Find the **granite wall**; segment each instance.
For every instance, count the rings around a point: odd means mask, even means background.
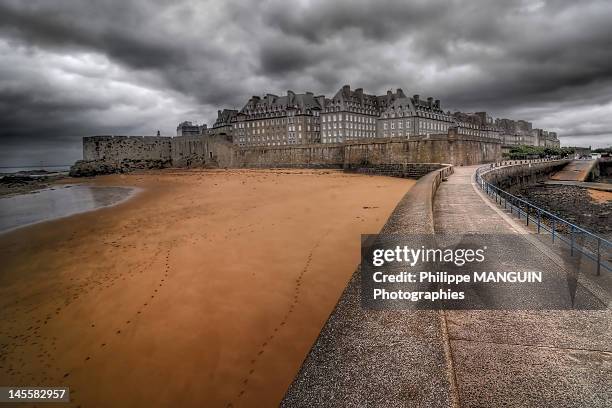
[[[486,140],[448,134],[413,138],[375,139],[334,144],[317,144],[242,148],[235,145],[221,135],[163,137],[141,136],[96,136],[83,138],[83,160],[74,165],[72,175],[88,175],[126,171],[133,169],[172,167],[271,168],[275,167],[298,168],[341,168],[350,170],[382,168],[388,165],[405,165],[409,163],[445,163],[457,165],[466,165],[499,161],[501,157],[501,144],[496,140]]]

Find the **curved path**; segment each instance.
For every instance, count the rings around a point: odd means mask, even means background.
[[[282,407],[475,407],[544,407],[612,407],[612,316],[609,309],[601,311],[448,311],[368,310],[360,307],[360,279],[358,270],[351,280],[281,403]],[[528,268],[565,277],[570,264],[496,206],[471,183],[477,166],[455,168],[455,173],[440,185],[431,210],[432,173],[422,178],[400,202],[381,233],[488,233],[507,249],[503,261],[510,268]],[[581,279],[578,287],[581,298],[597,301]],[[536,302],[546,302],[547,295],[528,288],[526,294]]]
[[[602,311],[448,311],[444,313],[447,325],[453,373],[459,407],[612,407],[612,315],[609,309]],[[529,252],[521,260],[532,259],[546,263],[552,271],[563,271],[565,266],[562,260],[483,195],[471,181],[477,167],[455,167],[455,173],[438,190],[434,205],[434,225],[437,233],[463,233],[520,234],[525,240],[519,240],[520,252]]]

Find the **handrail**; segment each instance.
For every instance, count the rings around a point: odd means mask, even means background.
[[[570,253],[573,257],[574,250],[580,252],[587,258],[597,263],[597,275],[600,275],[601,266],[611,272],[612,266],[606,259],[602,259],[602,250],[612,247],[612,242],[588,230],[570,222],[521,198],[517,197],[498,187],[486,181],[482,176],[500,167],[502,163],[497,163],[493,165],[482,166],[477,169],[475,175],[475,180],[479,187],[488,195],[494,198],[497,204],[502,205],[502,201],[505,209],[510,209],[511,215],[515,211],[520,220],[524,215],[527,227],[530,221],[536,226],[538,234],[542,230],[551,233],[553,244],[556,238],[570,245]],[[593,240],[592,245],[597,247],[590,250],[576,243],[576,235]],[[541,163],[541,160],[530,161],[526,160],[520,160],[518,165],[524,164]],[[569,238],[565,236],[567,232],[558,227],[564,227],[569,231]],[[548,217],[548,226],[545,222]]]

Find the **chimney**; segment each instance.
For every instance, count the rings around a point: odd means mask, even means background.
[[[433,97],[429,97],[427,98],[428,104],[428,106],[431,107],[433,106]]]
[[[440,109],[440,101],[441,100],[437,99],[435,101],[435,107],[438,109]]]
[[[405,96],[402,89],[401,88],[397,88],[396,91],[397,97],[400,98],[405,98]]]
[[[416,95],[413,95],[413,97],[415,104],[418,104],[420,100],[420,96],[418,94],[414,94]]]

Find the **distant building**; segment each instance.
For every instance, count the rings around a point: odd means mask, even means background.
[[[501,140],[501,132],[494,124],[493,118],[489,116],[486,112],[469,113],[455,112],[453,115],[457,129],[457,133],[460,135],[464,135],[485,138],[491,138]]]
[[[202,127],[189,121],[184,121],[186,122],[181,122],[177,127],[177,136],[196,136],[201,134]],[[204,129],[207,125],[203,125]]]
[[[495,126],[499,129],[500,135],[503,145],[507,146],[528,145],[533,145],[533,137],[531,133],[532,129],[532,123],[527,121],[522,120],[514,121],[516,120],[502,118],[502,119],[495,119]]]
[[[229,141],[233,141],[234,132],[234,128],[233,124],[239,111],[231,109],[224,109],[222,110],[218,110],[217,118],[213,125],[211,129],[207,130],[209,135],[218,135],[225,136]]]
[[[378,137],[404,137],[408,138],[418,135],[447,134],[448,130],[454,123],[453,117],[441,109],[439,100],[434,100],[431,96],[425,100],[421,99],[419,95],[415,95],[412,97],[406,97],[400,88],[396,93],[397,97],[393,101],[381,114],[377,122],[378,126]]]
[[[345,141],[376,137],[376,120],[380,113],[381,108],[385,101],[374,95],[364,93],[362,88],[351,90],[350,85],[345,85],[330,99],[324,99],[325,103],[324,108],[321,114],[321,143],[340,143]]]
[[[298,94],[288,90],[287,95],[280,97],[271,93],[263,97],[255,96],[251,97],[245,106],[237,114],[232,124],[234,135],[234,143],[243,146],[273,146],[320,143],[320,115],[324,101],[324,96],[315,97],[313,93],[309,92]]]
[[[551,132],[536,128],[531,130],[530,134],[532,138],[529,144],[534,146],[547,147],[551,147],[556,148],[560,147],[560,141],[558,140],[556,132]]]
[[[229,109],[219,110],[216,121],[210,129],[186,121],[177,126],[177,135],[220,135],[240,146],[276,146],[321,143],[337,143],[374,138],[412,137],[449,134],[451,128],[453,137],[462,136],[500,140],[506,150],[518,145],[527,145],[551,147],[560,147],[556,133],[534,128],[529,121],[502,118],[496,119],[483,111],[473,113],[457,112],[453,114],[443,111],[439,100],[429,97],[423,100],[418,94],[408,98],[400,88],[382,95],[366,94],[361,87],[353,90],[349,85],[344,85],[331,99],[322,95],[316,96],[311,92],[298,94],[290,90],[283,97],[272,94],[251,97],[241,110]]]
[[[592,150],[591,146],[587,147],[582,147],[574,146],[572,147],[568,147],[568,149],[573,149],[574,153],[577,158],[586,157],[590,157],[592,152]]]

